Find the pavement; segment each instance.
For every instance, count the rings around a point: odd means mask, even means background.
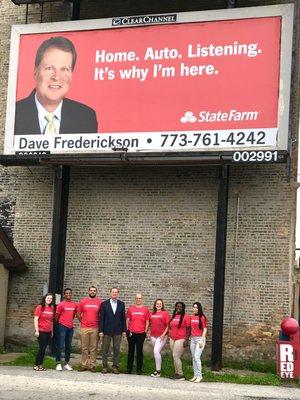
[[[87,399],[104,400],[173,400],[220,400],[300,400],[300,389],[296,388],[277,387],[271,386],[243,385],[236,384],[203,382],[196,384],[186,381],[175,381],[165,378],[152,378],[148,376],[142,376],[121,374],[119,375],[71,371],[58,372],[54,370],[50,370],[43,372],[36,372],[30,367],[0,366],[0,400],[35,400],[43,398],[51,398],[55,395],[55,400],[64,400],[68,398],[75,400]]]

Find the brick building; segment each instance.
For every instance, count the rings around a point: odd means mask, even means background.
[[[215,244],[219,179],[218,166],[157,166],[105,167],[80,165],[71,167],[64,285],[73,288],[76,300],[85,296],[89,285],[97,285],[101,297],[107,297],[110,285],[118,285],[127,306],[131,303],[137,290],[143,292],[146,305],[151,306],[156,297],[163,297],[170,311],[177,300],[183,300],[190,309],[193,301],[201,300],[208,318],[212,323],[214,282]],[[299,301],[295,294],[300,281],[299,273],[294,267],[294,233],[295,229],[299,88],[299,30],[295,29],[290,128],[292,138],[291,162],[287,164],[230,166],[225,290],[224,329],[224,357],[266,359],[275,357],[274,340],[277,336],[280,320],[286,315],[293,315]],[[8,342],[28,343],[33,341],[32,317],[33,309],[39,300],[49,279],[53,204],[53,183],[54,167],[48,166],[5,166],[0,169],[0,191],[1,223],[28,267],[27,273],[10,273],[5,337]],[[0,115],[1,145],[3,150],[11,25],[29,23],[64,21],[70,19],[71,9],[67,1],[29,5],[26,17],[26,5],[16,6],[9,0],[3,0],[0,7],[1,77]],[[101,18],[115,16],[227,8],[227,1],[192,1],[109,1],[81,0],[80,19]],[[236,1],[236,7],[281,4],[285,1],[241,1]],[[294,13],[299,17],[298,1]]]

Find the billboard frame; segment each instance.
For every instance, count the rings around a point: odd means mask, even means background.
[[[256,151],[277,150],[281,153],[279,162],[286,158],[289,148],[289,116],[293,34],[293,4],[283,4],[279,5],[229,9],[176,13],[176,24],[181,24],[195,22],[206,22],[271,17],[282,17],[281,34],[279,84],[278,109],[278,138],[276,147],[252,148]],[[31,162],[38,159],[47,162],[49,158],[53,161],[57,159],[61,163],[66,159],[74,158],[74,164],[78,158],[84,159],[97,158],[101,164],[109,156],[119,162],[119,158],[116,152],[105,153],[88,153],[54,154],[45,157],[41,154],[16,155],[12,152],[14,135],[7,132],[13,132],[15,111],[20,36],[26,34],[95,30],[108,29],[119,29],[120,25],[113,25],[114,17],[105,19],[70,21],[25,25],[13,25],[11,33],[11,44],[8,85],[9,89],[8,93],[4,145],[6,154],[1,157],[1,163],[8,159],[10,164],[15,160],[18,164],[24,158]],[[168,152],[172,159],[176,158],[174,152],[178,154],[177,160],[180,161],[182,154],[195,159],[195,153],[204,155],[206,151]],[[229,150],[222,150],[218,152],[209,149],[210,157],[223,163]],[[127,153],[126,159],[132,159],[147,158],[147,152],[138,151]],[[175,24],[172,22],[164,23],[145,23],[141,26],[166,25]],[[122,29],[140,26],[135,24],[122,25]],[[165,151],[155,151],[158,160],[161,156]],[[126,149],[118,149],[117,153],[126,153]],[[162,16],[168,16],[169,14],[162,14]],[[138,16],[125,18],[137,18]]]

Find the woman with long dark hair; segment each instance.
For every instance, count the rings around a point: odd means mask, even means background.
[[[153,351],[155,360],[156,369],[151,375],[151,377],[160,377],[162,361],[162,357],[161,353],[165,345],[167,340],[168,324],[170,320],[170,314],[165,310],[163,301],[160,297],[154,301],[153,310],[150,316],[150,336],[153,347]]]
[[[36,360],[35,364],[33,368],[36,371],[45,371],[45,368],[43,366],[43,362],[45,354],[46,349],[50,341],[53,329],[54,308],[52,304],[53,302],[53,294],[49,293],[44,295],[40,303],[36,308],[34,314],[34,320],[35,336],[37,337],[39,345],[39,349],[36,356]]]
[[[202,306],[200,302],[194,302],[193,305],[193,314],[191,317],[191,325],[190,348],[192,357],[194,376],[190,381],[196,383],[200,383],[202,380],[202,371],[201,356],[205,346],[207,330],[207,319],[203,312]]]
[[[175,303],[175,307],[169,325],[170,348],[171,348],[174,363],[175,373],[172,379],[179,380],[185,380],[183,373],[182,366],[181,358],[184,352],[184,347],[188,346],[187,345],[190,332],[190,318],[185,312],[185,304],[180,301]]]

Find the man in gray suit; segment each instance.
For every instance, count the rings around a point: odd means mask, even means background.
[[[119,374],[119,364],[121,340],[122,336],[126,338],[126,325],[125,304],[118,299],[119,293],[119,289],[116,287],[112,287],[110,291],[110,299],[103,302],[100,310],[99,325],[99,335],[102,339],[102,360],[103,366],[102,373],[106,373],[109,372],[108,367],[108,356],[111,340],[113,341],[113,360],[112,373]]]

